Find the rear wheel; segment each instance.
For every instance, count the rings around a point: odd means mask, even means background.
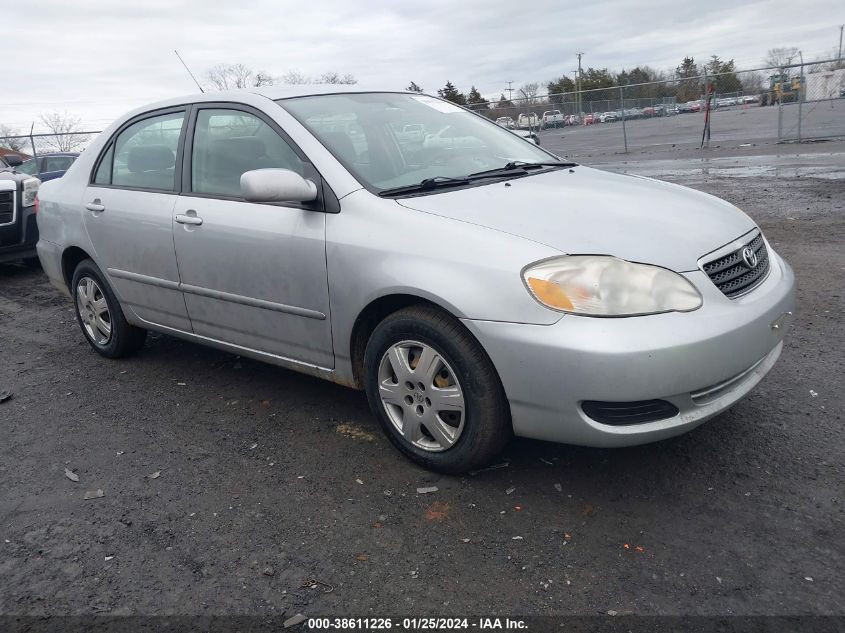
[[[113,292],[99,269],[91,259],[85,259],[75,269],[71,285],[77,319],[83,333],[91,346],[102,356],[110,358],[119,358],[132,354],[143,346],[147,331],[131,325],[126,321],[122,310]]]
[[[503,389],[492,363],[480,345],[457,319],[431,306],[414,306],[399,311],[389,316],[377,326],[368,343],[364,358],[365,386],[370,405],[391,442],[407,457],[428,469],[449,473],[460,473],[487,463],[499,453],[508,442],[512,433],[508,406]]]

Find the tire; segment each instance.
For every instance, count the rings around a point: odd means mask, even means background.
[[[418,305],[402,309],[388,316],[376,327],[367,344],[364,357],[364,383],[370,407],[392,444],[409,459],[429,470],[451,474],[459,474],[486,464],[500,453],[512,437],[512,428],[508,403],[496,370],[482,347],[458,320],[433,306]],[[463,408],[459,415],[449,407],[454,406],[458,393]],[[395,369],[397,364],[414,373],[401,376]],[[400,430],[400,425],[418,438],[413,442]],[[428,358],[435,358],[428,373],[423,366]],[[427,424],[441,429],[436,434],[428,429]],[[428,382],[425,374],[432,372],[434,381]],[[420,431],[414,434],[414,424]],[[402,380],[411,375],[411,381]]]
[[[143,346],[146,336],[146,330],[130,325],[126,320],[119,302],[99,269],[90,258],[79,263],[74,272],[71,285],[71,290],[77,321],[86,339],[94,350],[102,356],[113,359],[120,358],[133,354]],[[109,326],[108,337],[102,328],[104,323]],[[99,313],[100,321],[91,318],[95,312]],[[92,300],[88,304],[84,303],[87,296]],[[107,312],[101,312],[103,304]],[[90,294],[86,294],[85,290],[91,290]],[[82,317],[86,315],[87,323]]]

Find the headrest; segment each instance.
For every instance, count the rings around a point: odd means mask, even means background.
[[[136,173],[150,171],[160,171],[173,168],[175,164],[175,155],[173,151],[165,145],[144,145],[134,147],[129,150],[127,161],[127,167],[130,172]]]
[[[351,162],[356,162],[357,158],[357,153],[351,140],[346,133],[334,131],[328,131],[321,134],[325,144],[338,155],[343,160]]]
[[[266,153],[265,143],[261,139],[254,136],[245,136],[243,137],[234,137],[216,140],[213,143],[213,147],[212,151],[215,155],[228,154],[237,159],[255,159],[264,157]]]

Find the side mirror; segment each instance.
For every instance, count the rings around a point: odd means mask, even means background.
[[[247,201],[260,203],[283,202],[310,202],[316,200],[318,194],[316,184],[312,181],[304,178],[291,170],[276,168],[267,168],[248,171],[242,174],[240,181],[242,195]]]
[[[16,167],[21,165],[23,161],[19,155],[15,154],[7,154],[4,158],[10,167]]]

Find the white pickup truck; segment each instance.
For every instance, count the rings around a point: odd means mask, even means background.
[[[564,127],[565,123],[564,117],[559,110],[543,111],[542,120],[542,129]]]

